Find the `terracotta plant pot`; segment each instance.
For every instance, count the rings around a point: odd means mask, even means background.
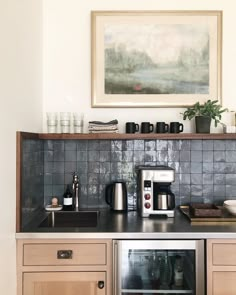
[[[196,133],[210,133],[211,119],[210,117],[200,116],[196,116],[195,119]]]

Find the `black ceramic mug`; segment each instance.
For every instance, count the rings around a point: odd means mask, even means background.
[[[183,124],[178,122],[171,122],[170,125],[170,133],[178,133],[183,132]]]
[[[153,132],[154,128],[154,125],[149,122],[142,122],[141,125],[141,133],[148,133]]]
[[[134,133],[139,131],[139,125],[134,122],[127,122],[126,125],[126,133]]]
[[[156,133],[167,133],[169,130],[169,125],[164,122],[157,122],[156,125]]]

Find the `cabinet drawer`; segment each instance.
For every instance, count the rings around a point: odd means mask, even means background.
[[[230,265],[228,266],[236,265],[236,243],[213,243],[212,246],[212,257],[213,265],[220,265],[225,266]]]
[[[24,244],[23,251],[23,263],[25,266],[36,265],[106,265],[106,243],[98,243],[94,244],[90,243],[72,243],[52,244],[54,243],[43,244]]]

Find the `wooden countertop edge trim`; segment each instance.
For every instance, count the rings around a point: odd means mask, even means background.
[[[220,139],[222,140],[227,139],[236,139],[236,134],[232,134],[216,133],[207,134],[187,133],[172,134],[168,133],[162,134],[153,133],[143,134],[138,133],[134,134],[116,133],[108,133],[92,134],[86,133],[88,134],[57,134],[39,133],[38,136],[39,139],[54,140],[68,140],[72,139],[76,140],[77,139],[84,140],[88,139],[89,140],[97,140],[101,139],[107,140],[111,139],[118,140],[127,139],[125,140],[151,139],[149,140],[157,139],[155,140],[162,139],[168,139],[178,140],[194,139],[192,140],[203,139],[207,140]]]

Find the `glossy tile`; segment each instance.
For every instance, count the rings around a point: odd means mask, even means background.
[[[88,140],[77,140],[76,144],[77,144],[76,150],[79,151],[87,151],[88,149]]]
[[[111,151],[122,151],[122,141],[120,140],[112,140],[111,143]]]
[[[236,162],[236,150],[232,151],[226,151],[225,154],[225,158],[226,162]]]
[[[193,150],[195,151],[191,151],[191,162],[199,162],[197,163],[202,162],[202,158],[203,160],[202,155],[202,151],[197,151]]]
[[[112,181],[122,180],[128,183],[128,194],[130,202],[135,205],[137,202],[137,174],[135,170],[137,166],[142,165],[154,166],[157,165],[167,165],[175,169],[176,180],[172,185],[176,195],[177,205],[189,201],[199,201],[210,202],[215,200],[219,202],[229,196],[233,197],[234,191],[236,184],[236,140],[114,140],[54,140],[47,140],[43,141],[28,141],[24,144],[23,163],[23,173],[25,181],[30,181],[34,174],[41,175],[42,183],[44,182],[44,190],[42,193],[45,202],[49,196],[56,190],[61,194],[61,186],[65,187],[67,183],[71,183],[72,179],[72,173],[77,170],[83,189],[83,206],[87,208],[92,208],[95,204],[101,208],[105,207],[103,195],[105,186]],[[29,196],[26,191],[27,199],[23,202],[30,204]],[[43,166],[38,164],[43,161]],[[92,197],[87,198],[90,193]],[[28,165],[29,161],[32,165]]]
[[[77,150],[76,155],[76,157],[77,161],[81,161],[84,162],[88,161],[88,155],[87,151]]]
[[[76,161],[77,157],[76,152],[76,150],[66,150],[65,153],[65,160],[66,162],[71,161],[77,162]]]
[[[77,171],[77,162],[75,161],[71,161],[69,162],[65,162],[64,171],[64,173],[73,173]]]
[[[208,163],[213,162],[213,151],[203,151],[203,156],[202,154],[203,158],[203,163],[210,162]]]
[[[191,151],[193,151],[202,150],[203,146],[202,142],[204,141],[200,140],[191,140]]]
[[[159,150],[157,151],[162,150],[168,150],[168,141],[166,140],[156,140],[156,150]]]
[[[76,151],[77,147],[77,141],[73,140],[66,140],[68,141],[64,141],[65,145],[65,151]]]
[[[191,154],[190,151],[182,150],[180,150],[180,161],[183,162],[190,162],[191,158]]]
[[[212,151],[213,149],[213,140],[203,140],[202,143],[202,149],[205,151]]]
[[[225,162],[226,160],[226,158],[225,151],[214,151],[214,162]]]
[[[225,141],[223,140],[214,140],[213,143],[213,149],[216,150],[222,151],[225,150]]]
[[[155,151],[156,149],[156,141],[154,140],[145,140],[144,143],[144,150],[147,151]]]
[[[144,140],[134,140],[134,151],[144,151]]]
[[[225,180],[226,174],[213,174],[213,183],[216,184],[220,185],[221,184],[225,184]]]
[[[203,176],[203,184],[204,184],[207,185],[205,184],[211,185],[209,184],[213,185],[214,181],[213,180],[213,175],[215,174],[207,173],[209,174],[205,174],[201,175]]]
[[[180,144],[179,140],[168,140],[168,150],[175,151],[179,151],[180,149]]]

